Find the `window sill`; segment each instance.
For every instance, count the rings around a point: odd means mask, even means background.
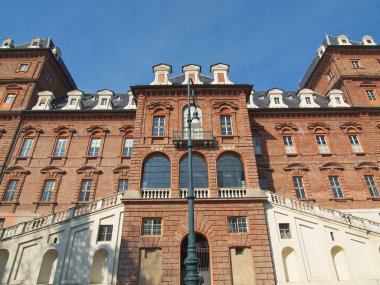
[[[368,154],[365,152],[353,152],[350,154],[358,156],[364,156]]]
[[[36,201],[38,202],[34,202],[31,204],[41,205],[39,206],[52,205],[58,205],[58,203],[56,202],[51,201],[53,202],[48,202]]]
[[[90,159],[97,159],[102,157],[100,156],[83,156],[83,158]]]
[[[291,157],[296,157],[302,155],[298,153],[286,153],[286,156]]]
[[[16,157],[17,160],[26,160],[31,158],[31,156],[25,156],[27,157],[21,156]]]
[[[65,156],[49,156],[48,158],[52,159],[53,160],[59,160],[66,159],[69,157]]]
[[[131,159],[131,155],[125,156],[124,155],[120,157],[123,159]]]
[[[329,157],[337,154],[333,153],[329,152],[330,153],[319,153],[317,154],[323,157]]]
[[[378,201],[380,201],[380,196],[378,197],[368,197],[367,200]]]
[[[5,205],[3,206],[10,205],[20,205],[20,202],[16,201],[17,202],[11,202],[13,201],[10,202],[2,201],[1,200],[0,205]]]
[[[350,197],[345,197],[341,198],[331,198],[328,200],[332,201],[341,202],[353,201],[354,199]]]
[[[308,202],[316,202],[316,199],[312,198],[301,198],[303,199],[298,199],[299,201]]]

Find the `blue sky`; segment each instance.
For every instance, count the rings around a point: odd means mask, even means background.
[[[301,79],[325,34],[337,35],[344,34],[353,40],[361,40],[363,35],[370,34],[380,45],[380,0],[280,0],[272,1],[242,0],[195,0],[189,1],[165,0],[98,0],[84,1],[77,0],[53,1],[41,0],[35,1],[24,0],[20,1],[5,1],[2,5],[3,14],[0,29],[1,37],[12,37],[16,44],[28,41],[33,37],[44,37],[51,36],[56,45],[61,48],[63,58],[79,88],[87,93],[107,88],[119,92],[128,91],[130,85],[147,84],[153,81],[152,66],[162,62],[172,65],[174,75],[180,74],[182,65],[193,63],[202,65],[202,73],[208,75],[210,64],[223,62],[231,65],[229,77],[233,82],[254,84],[256,90],[265,90],[276,87],[288,90],[296,89]]]

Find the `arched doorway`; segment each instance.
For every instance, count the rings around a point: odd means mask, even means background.
[[[210,263],[209,246],[207,240],[203,236],[196,234],[196,252],[199,259],[199,274],[203,277],[204,281],[203,285],[211,285]],[[183,240],[181,244],[181,285],[186,285],[184,280],[186,272],[186,267],[184,263],[187,256],[188,236],[186,236]]]

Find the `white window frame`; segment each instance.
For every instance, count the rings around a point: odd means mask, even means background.
[[[83,179],[81,182],[79,200],[79,202],[86,202],[90,200],[90,197],[92,189],[93,180],[91,179]]]
[[[228,217],[228,233],[246,233],[248,232],[247,217]]]
[[[44,181],[43,191],[41,195],[40,202],[44,202],[46,203],[50,202],[53,195],[53,190],[54,192],[56,180],[52,179],[48,179]]]
[[[343,198],[344,196],[342,188],[340,183],[339,178],[338,176],[329,176],[329,180],[331,188],[333,192],[334,197],[337,198]]]
[[[8,202],[8,203],[12,202],[15,196],[16,192],[18,188],[19,180],[13,180],[13,179],[8,181],[6,190],[4,194],[3,201],[4,202]]]
[[[375,101],[377,100],[376,96],[374,92],[374,90],[366,90],[366,92],[367,96],[370,101]]]
[[[90,145],[88,151],[88,156],[95,157],[99,156],[100,149],[101,143],[102,138],[91,138],[90,143]]]
[[[293,176],[293,182],[295,189],[296,195],[298,199],[306,199],[306,193],[304,185],[303,177],[301,176]]]
[[[118,193],[121,193],[127,191],[128,189],[129,182],[128,179],[119,179],[118,182]]]
[[[232,119],[231,115],[222,115],[221,114],[220,119],[221,135],[232,135],[233,133],[232,123]]]
[[[292,135],[284,135],[283,137],[283,141],[285,149],[285,152],[288,154],[294,154],[296,153],[296,149],[294,144],[293,137]]]
[[[53,157],[63,157],[65,153],[66,148],[68,140],[69,139],[61,137],[57,139],[57,140],[53,154]]]
[[[351,135],[348,135],[349,141],[351,145],[353,153],[361,153],[363,152],[358,135],[353,134],[349,134]]]
[[[16,95],[16,93],[7,93],[4,100],[4,103],[8,104],[12,104],[14,102]]]
[[[325,154],[330,153],[330,152],[326,137],[325,135],[316,135],[316,139],[319,150],[320,153]]]
[[[375,179],[376,178],[372,175],[365,175],[365,180],[368,188],[371,194],[371,197],[380,197],[380,195]]]
[[[161,137],[165,136],[165,116],[154,116],[153,119],[153,133],[152,135],[156,137]]]
[[[24,138],[23,142],[19,155],[19,157],[29,157],[30,155],[31,150],[33,146],[34,140],[34,138]]]
[[[130,157],[132,156],[133,144],[133,139],[129,138],[125,138],[124,140],[123,149],[123,157]]]
[[[162,219],[158,218],[144,218],[143,220],[142,231],[142,235],[161,235],[162,231]]]

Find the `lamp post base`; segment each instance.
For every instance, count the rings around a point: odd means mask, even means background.
[[[196,255],[195,249],[191,250],[188,250],[188,256],[185,260],[186,269],[185,284],[188,285],[199,285],[198,265],[199,260],[198,259]]]

